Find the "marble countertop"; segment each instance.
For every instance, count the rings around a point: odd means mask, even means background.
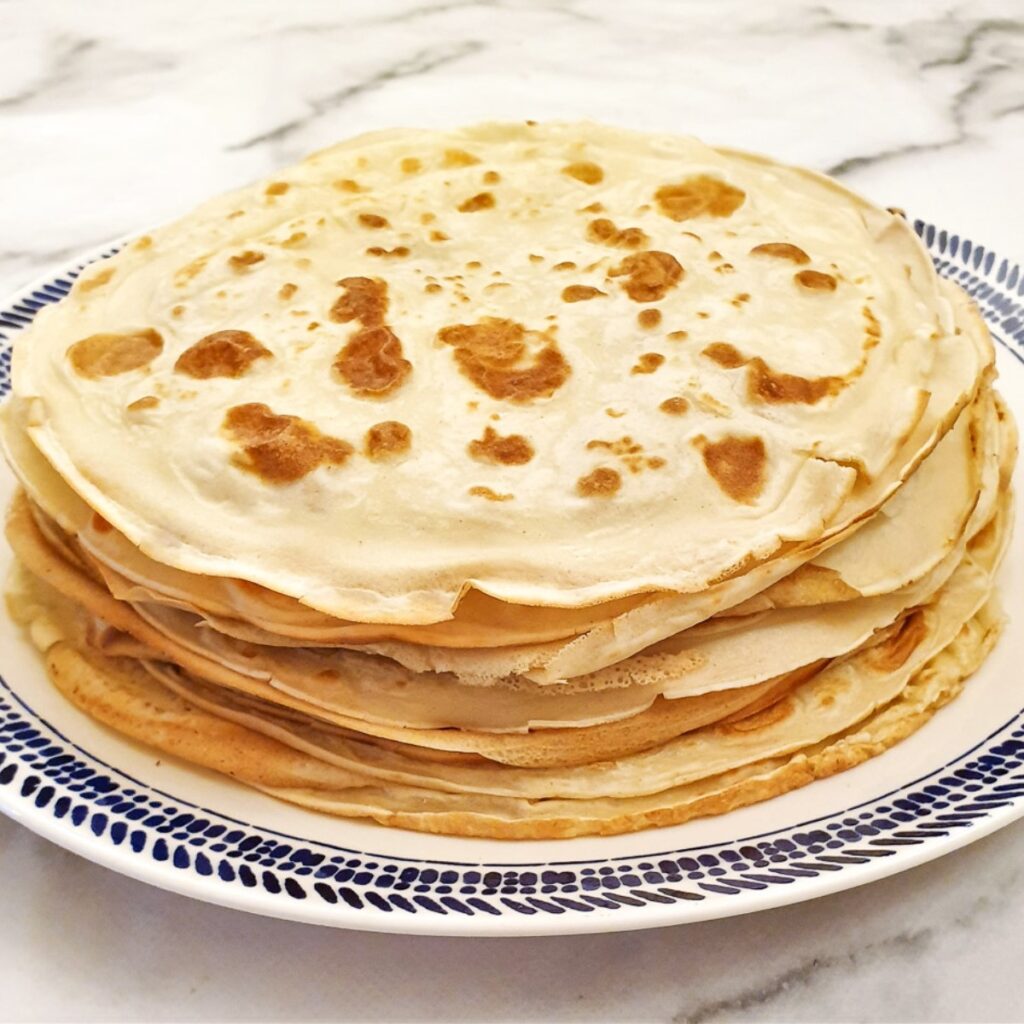
[[[968,235],[1014,260],[1024,257],[1024,207],[1018,198],[1024,154],[1024,11],[1019,0],[923,3],[918,0],[845,0],[821,4],[709,0],[292,0],[184,0],[127,4],[111,0],[0,0],[0,287],[9,290],[78,251],[184,211],[209,194],[264,174],[338,138],[385,125],[450,125],[485,118],[600,119],[631,126],[683,131],[831,171],[874,199]],[[0,825],[0,1020],[248,1020],[1014,1021],[1024,1016],[1020,950],[1024,945],[1024,825],[1011,827],[947,858],[870,887],[759,915],[653,932],[567,938],[486,941],[409,938],[335,932],[252,917],[156,891],[75,858],[2,818]]]

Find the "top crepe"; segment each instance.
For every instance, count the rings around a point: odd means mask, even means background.
[[[958,336],[949,297],[907,225],[820,176],[680,138],[642,135],[594,125],[485,125],[454,132],[397,131],[365,136],[313,156],[273,179],[218,199],[86,272],[67,300],[41,314],[16,350],[15,402],[34,444],[91,508],[154,560],[186,571],[253,581],[329,614],[359,622],[427,623],[445,621],[470,587],[512,604],[574,608],[652,591],[695,593],[796,546],[809,546],[850,510],[865,517],[938,440],[973,393],[990,357]]]

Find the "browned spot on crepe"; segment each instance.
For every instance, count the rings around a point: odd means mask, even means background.
[[[804,270],[795,274],[794,279],[798,285],[806,289],[814,291],[832,292],[836,290],[837,284],[836,278],[829,274],[811,270]]]
[[[609,498],[621,489],[621,476],[616,470],[605,467],[598,467],[590,473],[577,480],[576,491],[582,497],[590,497]]]
[[[595,298],[605,296],[606,293],[595,287],[584,285],[571,285],[562,290],[561,296],[562,300],[568,303],[572,303],[589,300]]]
[[[775,371],[760,357],[747,358],[729,343],[717,342],[706,347],[702,354],[727,370],[747,366],[747,393],[749,398],[771,404],[815,404],[825,397],[836,394],[844,388],[847,382],[842,377],[832,376],[809,378]]]
[[[263,403],[248,403],[228,409],[223,422],[223,428],[228,437],[242,449],[232,457],[233,464],[260,477],[264,482],[279,485],[295,482],[321,466],[342,466],[354,452],[352,446],[343,440],[322,434],[314,425],[296,416],[275,414]]]
[[[400,167],[403,173],[410,174],[416,173],[422,169],[422,163],[418,158],[412,157],[405,157],[400,162]]]
[[[660,310],[653,308],[649,308],[640,311],[637,316],[637,321],[640,326],[645,329],[652,329],[660,324],[662,319],[662,314]]]
[[[181,354],[175,364],[174,370],[198,379],[221,377],[237,378],[245,374],[256,360],[263,358],[272,358],[272,353],[247,331],[233,330],[221,330],[205,336]]]
[[[285,194],[289,190],[290,186],[288,182],[274,182],[269,184],[265,190],[265,194],[269,196],[276,196]]]
[[[522,402],[551,395],[566,382],[572,370],[553,338],[535,332],[528,332],[522,324],[508,319],[486,317],[474,324],[458,324],[442,328],[437,335],[441,343],[454,346],[456,362],[462,372],[478,387],[494,398]],[[541,344],[541,348],[530,351],[529,341]]]
[[[452,148],[445,151],[443,159],[443,166],[447,168],[462,167],[473,165],[480,163],[480,159],[465,150]]]
[[[726,495],[739,503],[750,504],[763,492],[766,464],[766,452],[763,440],[755,436],[727,436],[718,441],[709,443],[705,437],[698,437],[693,443],[700,448],[707,472]]]
[[[476,212],[481,210],[493,208],[496,204],[493,194],[489,192],[483,192],[466,199],[458,205],[457,209],[461,212]]]
[[[381,397],[398,388],[412,371],[412,364],[404,358],[401,341],[384,322],[388,308],[387,284],[376,278],[354,277],[338,281],[345,291],[332,307],[330,315],[333,320],[343,323],[358,321],[361,329],[351,336],[334,361],[334,369],[350,388],[361,397]]]
[[[109,282],[116,272],[115,268],[109,267],[88,278],[81,280],[77,286],[76,291],[81,292],[86,292],[91,291]]]
[[[410,249],[405,246],[398,246],[389,250],[379,246],[374,246],[366,249],[366,254],[371,256],[383,258],[406,258],[410,253]]]
[[[132,402],[126,407],[129,412],[137,412],[156,407],[160,404],[160,399],[156,396],[152,395],[148,395],[139,398]]]
[[[660,411],[670,415],[682,415],[689,409],[689,403],[685,398],[676,396],[664,400],[659,406]]]
[[[387,325],[379,325],[371,327],[364,327],[354,334],[339,353],[334,362],[334,368],[349,387],[361,397],[381,397],[397,389],[411,372],[412,364],[403,357],[401,341]]]
[[[617,457],[634,474],[638,473],[645,469],[658,469],[665,465],[665,460],[658,456],[646,456],[642,445],[628,435],[612,441],[600,439],[589,441],[586,446],[587,450],[603,450]]]
[[[503,502],[512,500],[514,496],[509,493],[499,493],[488,487],[484,486],[474,486],[469,488],[468,493],[473,496],[481,497],[487,500],[497,502]]]
[[[789,243],[764,243],[753,247],[750,251],[751,255],[771,257],[787,260],[799,265],[810,263],[810,257],[804,250],[797,246]]]
[[[659,211],[673,220],[682,221],[701,216],[728,217],[744,203],[745,192],[722,180],[708,175],[696,175],[676,184],[667,184],[656,190],[655,197]]]
[[[364,212],[358,215],[358,220],[362,226],[372,229],[382,229],[389,226],[389,221],[384,217],[378,214]]]
[[[397,457],[407,452],[411,448],[412,432],[408,426],[398,421],[385,421],[369,427],[364,438],[364,455],[375,461],[381,461]]]
[[[630,298],[638,302],[653,302],[662,299],[684,276],[684,270],[675,258],[667,253],[655,250],[647,250],[627,256],[618,267],[612,268],[609,272],[610,277],[626,277],[621,286]]]
[[[148,328],[143,330],[114,333],[97,333],[75,343],[66,352],[75,371],[81,376],[90,379],[95,379],[123,374],[146,366],[163,351],[163,339],[156,330]]]
[[[492,427],[487,426],[481,439],[471,441],[467,449],[472,458],[482,462],[505,465],[522,465],[527,463],[533,458],[534,448],[525,436],[517,434],[501,436]]]
[[[254,250],[246,250],[228,258],[228,263],[234,271],[239,273],[243,272],[252,266],[264,260],[266,256],[262,253]]]
[[[631,369],[631,374],[650,374],[655,372],[665,361],[665,357],[659,353],[644,353],[639,357],[637,362]]]
[[[620,229],[608,218],[599,218],[588,223],[587,236],[589,240],[612,247],[632,249],[638,249],[649,242],[649,238],[645,232],[638,227]]]
[[[604,171],[598,164],[588,161],[577,161],[563,167],[562,173],[586,184],[593,185],[600,183],[604,177]]]
[[[357,320],[365,327],[383,324],[388,308],[387,284],[379,278],[350,277],[342,279],[338,283],[344,290],[344,294],[335,302],[330,311],[331,319],[341,324]]]

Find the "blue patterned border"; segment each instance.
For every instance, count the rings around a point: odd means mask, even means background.
[[[0,677],[0,790],[25,819],[46,815],[153,864],[240,890],[251,890],[294,905],[303,901],[373,915],[461,916],[482,918],[575,915],[730,898],[843,871],[984,823],[997,810],[1024,800],[1024,711],[939,770],[862,805],[779,831],[707,846],[635,857],[493,865],[384,857],[270,831],[188,803],[137,781],[74,744],[22,701],[11,686]],[[957,281],[974,297],[1000,342],[1024,363],[1024,273],[969,240],[917,220],[913,226],[929,248],[939,272]],[[10,340],[44,306],[65,296],[87,262],[21,297],[0,313],[0,398],[9,390]],[[114,247],[94,258],[112,255]]]

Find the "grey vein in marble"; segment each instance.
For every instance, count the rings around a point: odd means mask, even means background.
[[[246,150],[261,143],[282,141],[311,122],[356,97],[381,88],[392,82],[428,73],[483,49],[485,44],[479,41],[469,40],[442,47],[424,49],[383,68],[367,78],[326,95],[312,98],[307,101],[312,109],[308,116],[291,120],[243,141],[226,147],[231,151]]]

